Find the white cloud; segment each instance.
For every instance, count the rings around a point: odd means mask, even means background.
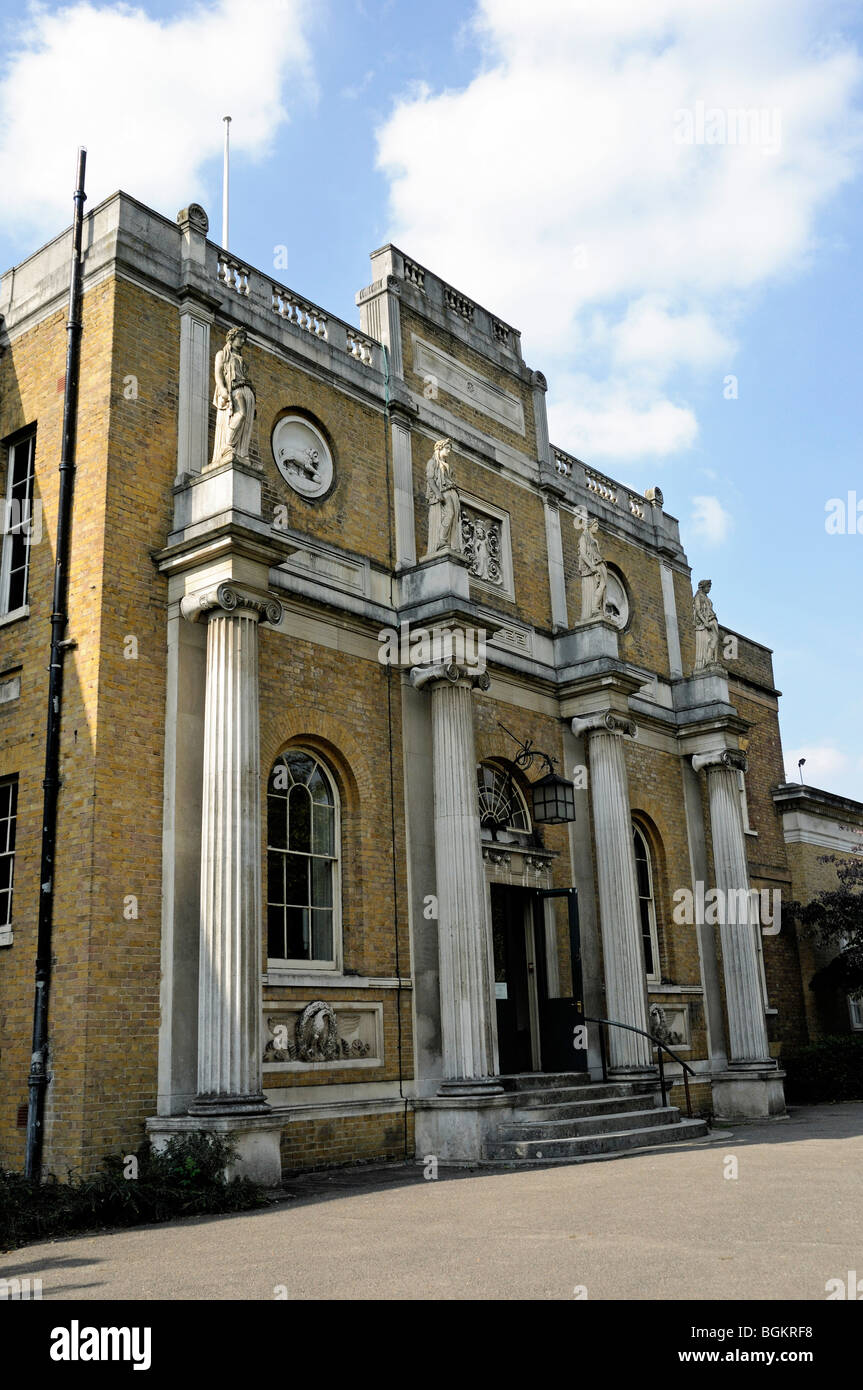
[[[623,459],[666,456],[692,445],[697,433],[697,423],[693,412],[638,386],[634,381],[624,385],[619,378],[601,383],[585,375],[560,374],[557,379],[558,403],[549,409],[551,438],[562,447],[577,440],[577,454],[585,462],[608,456]]]
[[[88,207],[121,187],[169,215],[201,194],[202,166],[223,148],[223,115],[232,115],[232,149],[258,159],[265,154],[278,126],[289,118],[282,87],[289,74],[307,95],[312,89],[310,62],[304,31],[309,0],[221,0],[214,4],[191,5],[176,17],[162,20],[128,6],[78,3],[53,11],[33,6],[7,61],[0,91],[0,185],[5,191],[2,218],[7,230],[52,234],[69,220],[77,144],[88,147]]]
[[[547,373],[554,440],[577,454],[657,454],[688,447],[697,432],[691,409],[671,390],[673,373],[728,369],[746,296],[772,278],[797,271],[815,251],[815,218],[822,204],[856,172],[863,124],[851,104],[863,65],[849,45],[818,39],[829,27],[821,0],[698,0],[530,0],[478,0],[476,27],[485,52],[482,71],[462,90],[415,89],[403,97],[378,133],[378,163],[390,179],[392,237],[409,252],[523,330],[527,356]],[[700,103],[723,110],[756,109],[778,114],[782,138],[772,154],[753,144],[680,144],[675,138],[675,113]],[[572,375],[602,383],[572,402]],[[609,399],[621,413],[619,423],[607,417]]]
[[[700,495],[692,498],[693,510],[689,525],[689,530],[693,536],[702,540],[709,545],[718,545],[726,540],[730,532],[733,522],[732,515],[723,508],[718,498],[708,495]]]
[[[785,751],[784,756],[785,777],[788,782],[799,782],[798,758],[806,758],[802,771],[804,784],[850,797],[857,800],[863,800],[863,758],[843,751],[832,745],[809,745]]]

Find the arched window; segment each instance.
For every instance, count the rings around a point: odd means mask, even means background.
[[[477,766],[478,806],[481,829],[488,833],[507,832],[518,835],[529,835],[532,829],[530,815],[524,798],[520,790],[505,768],[492,762],[486,762]]]
[[[661,975],[654,892],[654,876],[650,850],[646,837],[637,824],[633,823],[633,840],[635,857],[636,877],[646,977],[649,982],[659,982]]]
[[[339,950],[339,883],[338,879],[339,845],[338,799],[330,773],[313,753],[292,748],[277,758],[268,780],[267,811],[267,948],[268,959],[325,968],[337,967]]]

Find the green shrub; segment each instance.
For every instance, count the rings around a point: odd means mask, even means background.
[[[218,1136],[198,1132],[173,1137],[164,1150],[157,1152],[145,1142],[136,1153],[137,1177],[126,1176],[131,1166],[126,1155],[107,1155],[96,1174],[85,1178],[72,1173],[64,1184],[51,1177],[38,1184],[16,1173],[0,1171],[0,1249],[9,1249],[29,1242],[99,1228],[159,1222],[185,1216],[248,1210],[266,1204],[266,1197],[247,1179],[224,1180],[223,1171],[234,1152],[229,1142]]]
[[[793,1103],[811,1103],[863,1099],[863,1035],[850,1034],[823,1038],[787,1053],[783,1052],[781,1062],[787,1073],[785,1085],[786,1098]]]

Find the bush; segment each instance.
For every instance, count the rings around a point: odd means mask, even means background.
[[[863,1035],[851,1034],[824,1038],[782,1055],[781,1063],[787,1074],[785,1089],[787,1099],[793,1103],[811,1103],[863,1099]]]
[[[218,1136],[198,1132],[173,1137],[164,1150],[157,1152],[145,1142],[134,1155],[137,1177],[128,1176],[131,1156],[107,1155],[96,1174],[86,1178],[70,1173],[68,1182],[62,1183],[52,1176],[39,1184],[13,1172],[0,1172],[0,1249],[9,1249],[33,1241],[100,1228],[160,1222],[184,1216],[248,1210],[266,1204],[266,1197],[247,1179],[235,1178],[227,1182],[222,1172],[234,1153],[230,1143]]]

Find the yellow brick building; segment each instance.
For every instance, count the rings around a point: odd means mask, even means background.
[[[374,253],[355,328],[218,248],[198,206],[170,221],[119,192],[85,218],[82,341],[62,731],[44,1164],[58,1175],[191,1127],[230,1133],[244,1169],[268,1181],[282,1169],[376,1157],[571,1159],[703,1132],[703,1120],[680,1121],[685,1063],[695,1113],[742,1119],[783,1112],[781,1050],[829,1027],[807,985],[812,961],[790,925],[704,917],[704,893],[808,896],[821,885],[818,847],[857,852],[863,806],[785,784],[770,651],[722,628],[713,660],[698,657],[690,572],[677,527],[657,488],[641,497],[548,442],[544,377],[524,363],[519,332],[390,245]],[[32,1025],[44,739],[71,237],[68,231],[1,279],[0,432],[8,501],[29,500],[30,531],[5,527],[0,584],[0,819],[6,837],[0,942],[0,1163],[22,1166]],[[563,815],[544,820],[533,789],[550,765],[529,751],[547,753],[573,802]],[[583,554],[592,521],[602,565],[595,611]],[[664,1042],[671,1102],[663,1103],[650,1034]],[[859,1016],[833,1004],[829,1028],[859,1026]]]

